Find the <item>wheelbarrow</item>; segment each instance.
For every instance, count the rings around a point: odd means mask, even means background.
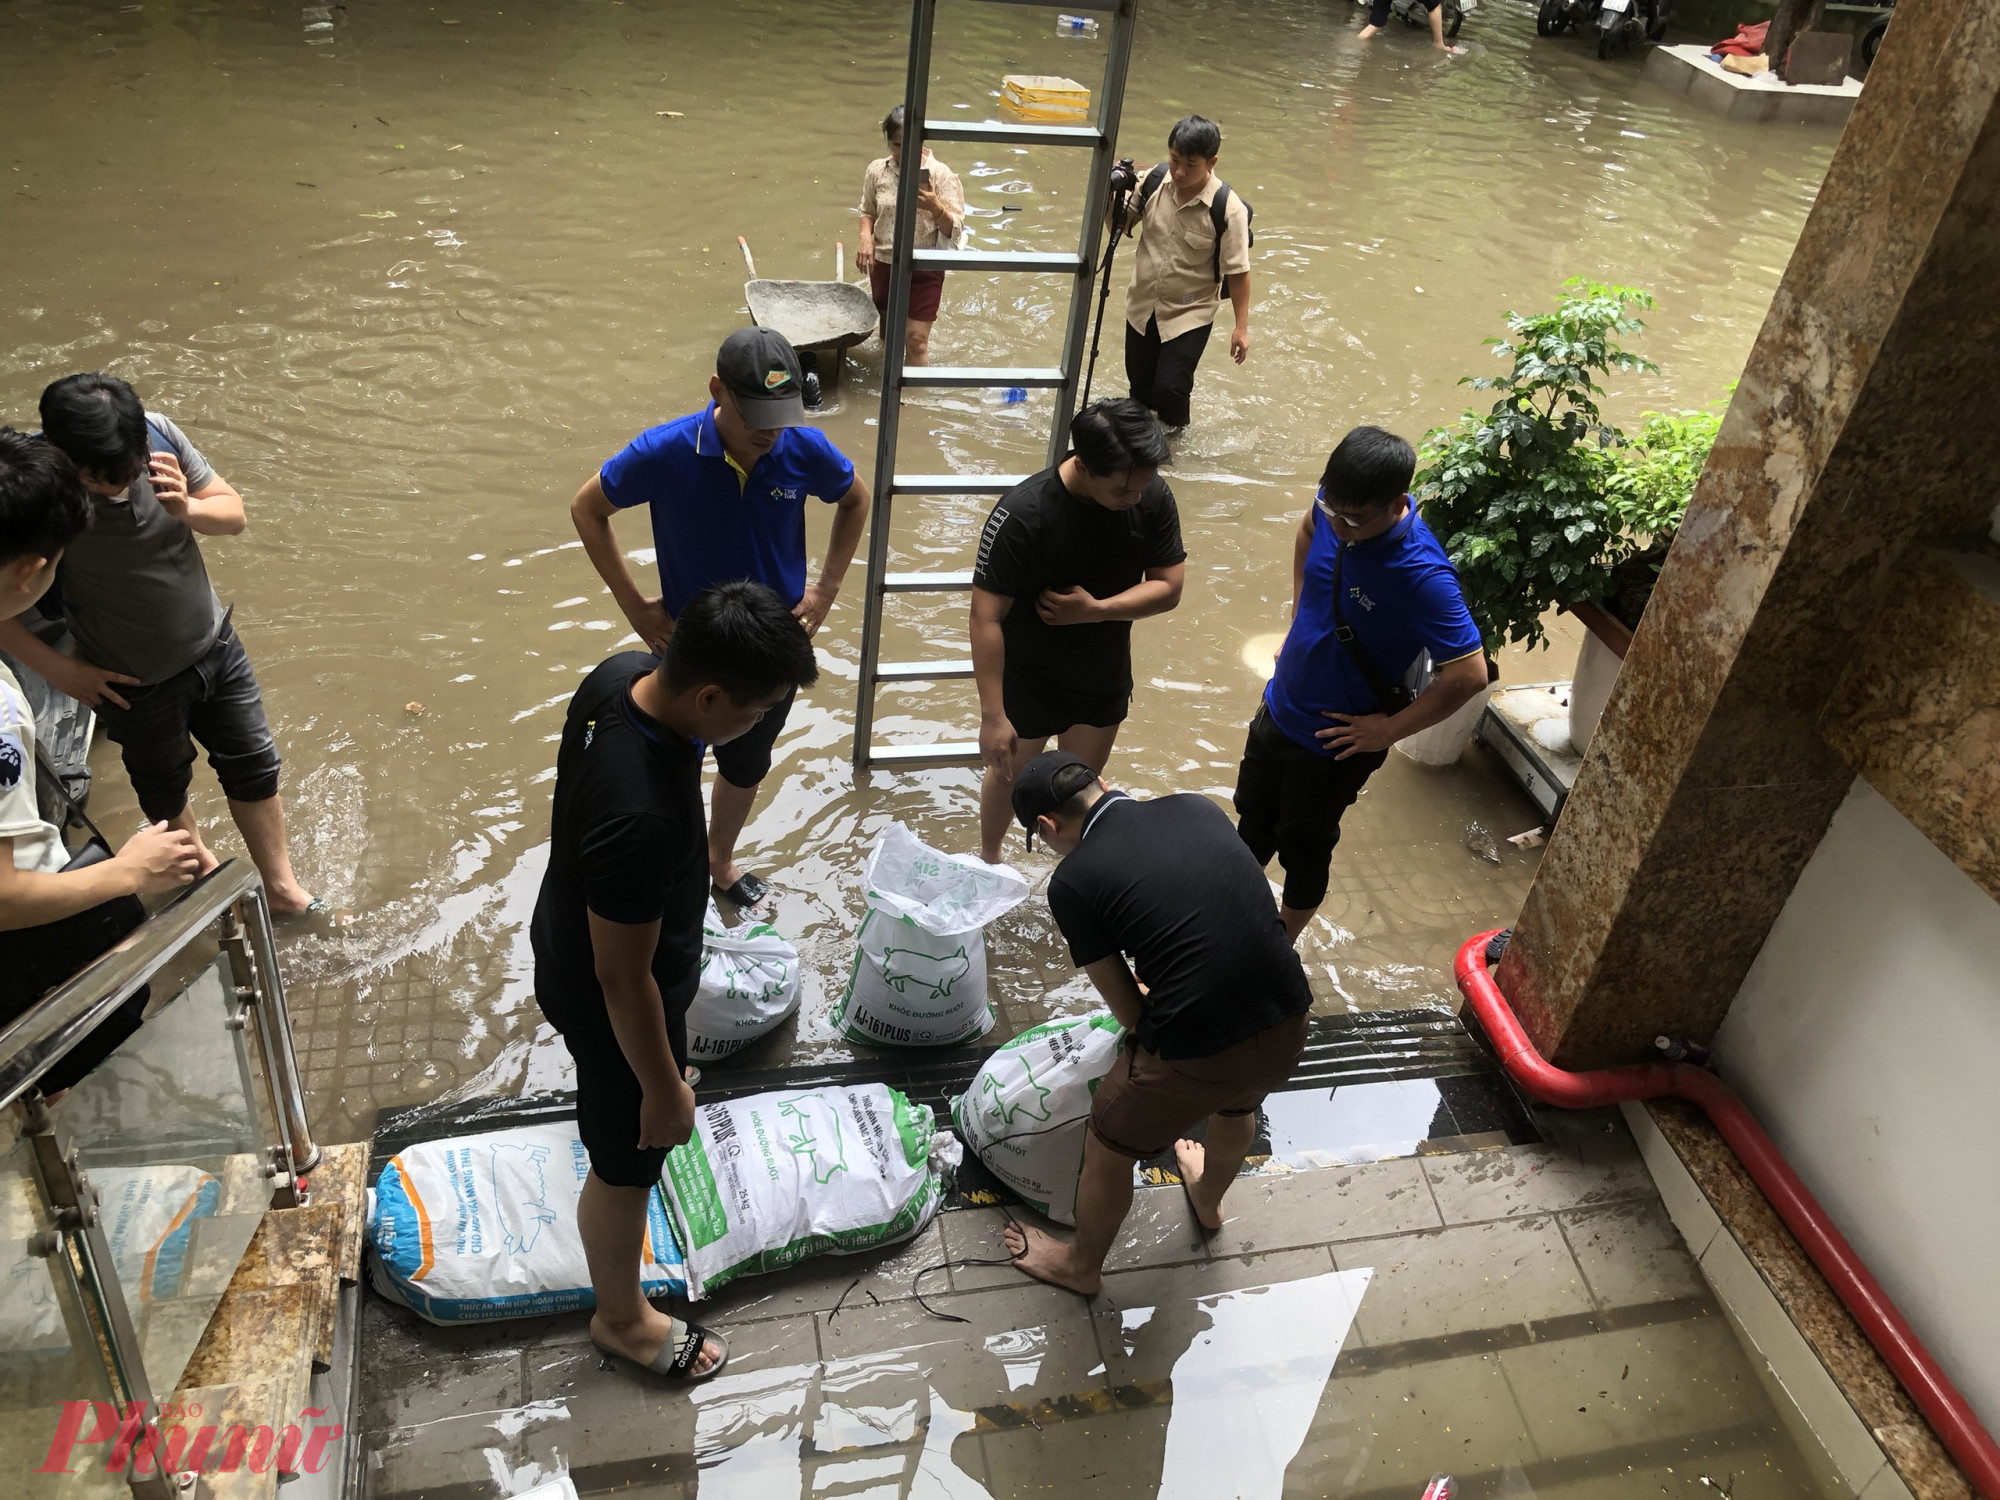
[[[750,277],[743,290],[754,323],[783,335],[803,358],[813,356],[809,369],[821,352],[832,354],[830,383],[837,385],[841,367],[840,352],[864,341],[876,330],[878,318],[868,287],[845,280],[844,245],[836,243],[834,280],[783,280],[759,278],[746,238],[737,236]]]

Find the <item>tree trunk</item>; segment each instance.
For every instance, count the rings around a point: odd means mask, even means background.
[[[1797,33],[1815,29],[1823,19],[1825,0],[1780,0],[1768,30],[1763,54],[1771,59],[1773,70],[1782,71],[1786,53]]]

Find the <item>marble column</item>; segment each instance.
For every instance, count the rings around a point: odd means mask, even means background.
[[[1982,533],[2000,487],[2000,10],[1991,0],[1903,0],[1752,351],[1735,398],[1519,921],[1498,979],[1545,1055],[1572,1069],[1637,1060],[1659,1032],[1705,1040],[1714,1032],[1855,772],[1819,731],[1844,672],[1868,640],[1907,552],[1922,539]]]

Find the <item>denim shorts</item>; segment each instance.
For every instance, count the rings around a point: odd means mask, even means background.
[[[244,802],[264,801],[278,793],[280,761],[251,663],[232,626],[226,621],[216,641],[200,660],[159,684],[119,688],[131,707],[122,709],[106,700],[95,711],[108,736],[120,747],[122,759],[146,817],[155,822],[174,818],[185,808],[199,741],[228,798]]]

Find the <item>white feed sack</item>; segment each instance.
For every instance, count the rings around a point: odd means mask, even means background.
[[[800,992],[799,951],[766,922],[752,922],[729,929],[711,899],[704,925],[702,963],[698,986],[686,1016],[689,1062],[704,1063],[727,1057],[774,1029],[798,1007]]]
[[[411,1146],[387,1162],[368,1198],[371,1279],[378,1290],[434,1323],[474,1322],[591,1308],[595,1303],[576,1219],[576,1201],[589,1170],[588,1156],[571,1122],[511,1129]],[[649,1202],[641,1282],[649,1298],[683,1292],[684,1275],[661,1193],[654,1191]]]
[[[875,1045],[949,1045],[971,1040],[990,1030],[994,1020],[988,997],[984,927],[1027,898],[1029,884],[1015,869],[932,850],[900,823],[885,828],[871,851],[866,869],[867,905],[847,988],[832,1015],[832,1023],[849,1039]]]
[[[944,1172],[956,1166],[959,1146],[949,1132],[937,1133],[931,1110],[880,1084],[773,1092],[697,1106],[695,1136],[668,1156],[664,1186],[677,1242],[684,1248],[689,1298],[701,1298],[740,1276],[773,1271],[822,1253],[856,1253],[909,1238],[928,1224],[940,1205]]]
[[[1060,1224],[1073,1225],[1086,1128],[1096,1090],[1114,1063],[1125,1036],[1123,1026],[1107,1012],[1052,1022],[1027,1030],[997,1049],[974,1077],[966,1093],[952,1101],[952,1117],[963,1140],[984,1165],[1038,1211]]]

